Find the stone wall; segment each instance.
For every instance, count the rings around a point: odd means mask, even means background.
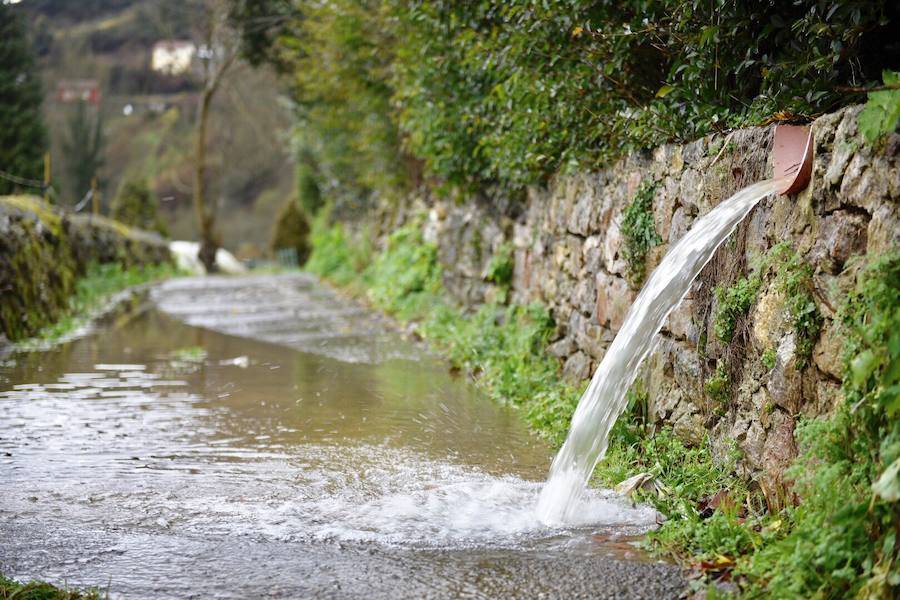
[[[77,278],[92,263],[119,262],[126,265],[158,264],[170,260],[168,245],[157,235],[137,230],[105,218],[86,215],[72,215],[57,211],[37,198],[24,196],[0,197],[0,344],[4,339],[18,340],[35,334],[44,326],[56,320],[68,306],[68,299],[74,291]]]
[[[796,452],[793,433],[798,417],[825,413],[840,401],[841,344],[832,321],[859,263],[854,256],[887,252],[900,242],[900,135],[895,134],[876,151],[866,146],[857,132],[858,106],[821,117],[813,123],[815,157],[811,185],[797,196],[764,198],[705,268],[680,307],[668,319],[656,349],[646,363],[638,383],[649,393],[650,414],[657,423],[670,423],[681,438],[695,444],[708,433],[720,453],[736,443],[742,455],[739,468],[765,485],[774,484]],[[622,214],[644,182],[656,183],[652,217],[662,243],[647,253],[647,273],[699,217],[736,191],[771,174],[772,126],[713,136],[685,145],[666,145],[649,154],[631,156],[603,171],[556,178],[545,188],[529,190],[525,210],[515,211],[490,202],[419,202],[428,210],[424,237],[438,245],[447,289],[462,303],[473,305],[496,298],[496,288],[484,280],[492,255],[506,243],[514,245],[515,269],[511,295],[516,302],[540,301],[550,307],[559,328],[549,350],[560,359],[566,377],[578,382],[591,376],[640,289],[629,278],[623,253]],[[786,240],[814,269],[814,298],[825,323],[808,368],[796,367],[795,343],[782,298],[768,276],[747,316],[739,319],[732,343],[723,344],[713,335],[712,322],[717,307],[713,289],[741,277],[777,243]],[[720,364],[728,367],[728,399],[710,398],[704,384]],[[775,368],[766,368],[761,357],[767,351],[775,354]],[[383,223],[392,228],[401,217]]]

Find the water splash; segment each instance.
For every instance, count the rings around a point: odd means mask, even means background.
[[[653,273],[630,309],[624,323],[598,367],[573,416],[569,436],[552,463],[549,477],[540,495],[537,510],[539,518],[548,525],[566,523],[576,520],[589,477],[607,449],[609,432],[626,405],[626,393],[632,384],[643,361],[652,349],[656,335],[667,317],[685,296],[692,282],[710,259],[715,251],[734,230],[739,223],[762,198],[776,192],[784,186],[786,178],[762,181],[741,190],[695,222],[694,226],[673,246]]]

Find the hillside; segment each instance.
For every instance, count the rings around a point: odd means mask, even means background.
[[[101,152],[100,186],[106,208],[125,177],[145,176],[160,199],[165,222],[173,238],[196,238],[191,205],[191,157],[198,88],[197,66],[182,74],[164,74],[151,69],[152,46],[160,40],[197,40],[201,6],[195,1],[99,0],[75,3],[52,0],[33,0],[17,5],[17,9],[28,13],[46,87],[45,113],[50,132],[54,185],[62,205],[75,205],[87,190],[80,190],[69,174],[70,166],[66,150],[76,106],[60,100],[60,87],[81,79],[98,83],[100,103],[88,109],[90,124],[99,116],[105,141]],[[214,101],[209,149],[209,192],[219,208],[219,224],[225,246],[252,254],[266,246],[275,214],[292,190],[293,173],[285,139],[291,123],[289,106],[278,98],[279,86],[271,72],[239,65],[230,75]]]

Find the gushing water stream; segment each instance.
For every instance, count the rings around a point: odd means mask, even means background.
[[[626,393],[634,381],[641,364],[651,350],[656,336],[668,315],[683,299],[693,281],[717,249],[734,230],[738,224],[762,198],[783,188],[788,179],[770,179],[752,185],[738,192],[697,221],[688,233],[675,244],[652,274],[629,311],[623,324],[593,376],[574,413],[568,437],[553,461],[548,479],[540,495],[537,510],[540,520],[549,525],[569,523],[577,519],[588,479],[607,449],[609,432],[626,405]]]

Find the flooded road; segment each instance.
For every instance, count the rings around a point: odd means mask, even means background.
[[[674,567],[643,559],[626,544],[597,543],[610,536],[638,534],[653,526],[656,514],[599,491],[585,498],[578,521],[566,529],[547,529],[535,518],[535,504],[552,456],[551,449],[527,432],[519,415],[484,398],[464,381],[448,375],[446,366],[391,332],[379,318],[339,298],[304,275],[175,280],[153,290],[154,307],[127,323],[47,351],[12,355],[0,367],[0,574],[21,579],[39,577],[60,584],[108,587],[112,598],[259,597],[409,598],[515,597],[676,598],[685,585]]]

